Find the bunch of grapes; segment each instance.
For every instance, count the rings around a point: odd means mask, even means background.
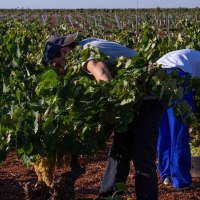
[[[36,162],[32,163],[34,167],[36,173],[38,177],[38,182],[45,182],[47,186],[49,186],[50,187],[52,183],[53,179],[53,174],[55,166],[55,158],[51,157],[42,157],[39,155],[37,155],[36,158]]]

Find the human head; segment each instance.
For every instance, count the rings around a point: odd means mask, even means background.
[[[53,65],[59,73],[62,73],[64,69],[64,66],[66,62],[66,58],[65,57],[67,53],[75,48],[76,44],[76,42],[75,41],[78,35],[78,32],[75,33],[68,36],[66,36],[54,35],[49,38],[45,46],[44,55],[44,63]]]

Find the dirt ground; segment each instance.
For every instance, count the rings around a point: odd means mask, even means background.
[[[23,186],[24,183],[30,182],[31,185],[35,185],[37,182],[37,177],[33,168],[33,167],[27,168],[21,164],[16,155],[15,152],[11,152],[8,156],[6,161],[1,164],[0,169],[0,200],[25,200],[25,196]],[[104,171],[106,166],[107,159],[107,155],[110,144],[108,141],[108,147],[103,151],[99,151],[97,157],[97,161],[92,161],[87,164],[86,173],[81,176],[76,182],[75,187],[76,200],[86,199],[93,198],[97,198]],[[175,189],[171,186],[165,186],[159,178],[159,200],[200,200],[200,178],[193,178],[193,182],[197,188],[189,191],[184,191],[179,189]],[[127,181],[127,185],[131,193],[133,199],[135,199],[134,184],[134,170],[132,162],[131,164],[131,170]],[[56,172],[55,175],[58,176],[67,169],[63,167],[61,168],[56,168]]]

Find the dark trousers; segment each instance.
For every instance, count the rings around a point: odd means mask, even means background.
[[[135,115],[130,127],[127,132],[114,134],[113,142],[110,148],[107,165],[102,182],[99,194],[100,197],[104,197],[113,194],[116,190],[115,184],[121,182],[126,183],[130,168],[130,162],[132,159],[134,164],[135,170],[135,187],[136,195],[138,200],[158,200],[158,180],[156,172],[156,167],[155,160],[156,162],[157,142],[158,138],[160,121],[163,114],[166,109],[163,103],[157,99],[155,100],[144,100],[139,110]]]

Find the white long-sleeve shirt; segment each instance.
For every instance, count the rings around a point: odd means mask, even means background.
[[[106,63],[106,65],[110,64],[113,60],[121,56],[126,57],[124,58],[128,58],[139,55],[134,50],[127,47],[121,44],[114,42],[97,38],[89,38],[78,42],[79,45],[83,47],[83,49],[87,48],[88,46],[89,45],[97,47],[99,50],[100,51],[104,53],[108,56],[109,56],[109,60]],[[83,65],[82,68],[83,70],[89,74],[91,74]]]
[[[109,62],[111,62],[115,59],[121,56],[123,56],[127,58],[129,58],[133,56],[137,56],[139,54],[132,49],[128,48],[125,46],[121,44],[114,42],[97,38],[90,38],[83,40],[79,42],[79,45],[83,46],[83,48],[87,48],[88,45],[94,46],[96,47],[102,52],[109,56]]]
[[[178,68],[191,75],[194,76],[200,77],[200,51],[189,49],[183,49],[181,50],[171,51],[160,58],[157,62],[157,63],[162,65],[162,68]]]

